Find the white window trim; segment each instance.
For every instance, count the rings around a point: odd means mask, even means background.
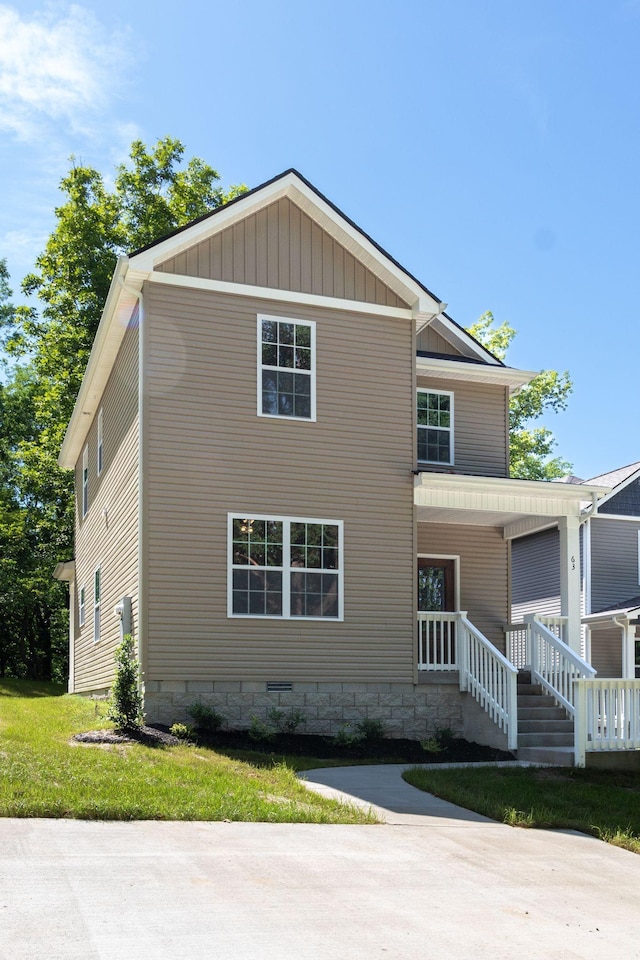
[[[101,638],[101,619],[102,593],[103,591],[102,586],[101,567],[97,566],[94,571],[93,581],[94,601],[94,643],[98,643]],[[100,583],[100,595],[96,603],[95,589],[96,579],[96,573],[99,577]]]
[[[451,391],[440,390],[429,388],[417,388],[417,393],[441,395],[450,397],[450,428],[438,427],[426,428],[416,423],[416,437],[420,429],[434,429],[448,432],[450,440],[450,457],[448,461],[444,461],[422,460],[418,458],[418,463],[427,463],[442,466],[452,466],[455,464],[454,443],[454,393]],[[416,419],[417,417],[417,397],[416,399]]]
[[[88,459],[89,461],[88,445],[85,445],[82,457],[82,479],[81,483],[82,499],[82,518],[87,516],[89,503],[88,490]]]
[[[286,421],[307,422],[316,422],[316,322],[298,318],[267,315],[257,315],[257,414],[261,417]],[[263,369],[271,369],[296,372],[294,368],[271,367],[262,364],[262,324],[264,320],[282,323],[288,323],[306,326],[310,329],[311,366],[309,371],[310,381],[310,417],[287,416],[280,414],[263,413],[262,408],[262,375]],[[300,373],[307,374],[307,371],[296,371]]]
[[[640,530],[637,531],[638,545],[638,582],[640,585]]]
[[[258,512],[246,511],[236,511],[227,515],[227,590],[228,618],[240,619],[315,621],[336,623],[344,621],[344,524],[342,520],[262,514]],[[244,517],[267,521],[278,521],[283,523],[283,568],[273,566],[273,570],[282,570],[283,575],[282,590],[282,606],[284,612],[280,615],[258,614],[249,613],[243,614],[233,612],[233,571],[238,568],[233,565],[233,520]],[[337,570],[326,571],[322,570],[314,570],[310,572],[327,572],[338,575],[338,617],[328,617],[292,616],[290,612],[290,573],[291,569],[290,558],[290,527],[292,523],[333,525],[338,527],[338,552],[339,566]]]
[[[103,409],[100,407],[97,420],[97,449],[96,453],[97,469],[97,474],[99,477],[102,472],[104,464],[103,433]]]
[[[86,617],[86,589],[84,585],[80,587],[78,595],[79,622],[79,626],[82,627],[85,625]]]

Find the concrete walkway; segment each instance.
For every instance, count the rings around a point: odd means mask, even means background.
[[[394,824],[358,826],[249,823],[90,822],[71,820],[0,819],[0,959],[7,960],[386,960],[599,960],[640,958],[640,857],[582,835],[513,829],[439,802],[401,785],[399,767],[385,775],[377,767],[312,772],[315,790],[332,791],[340,773],[341,788],[362,803],[374,803]]]

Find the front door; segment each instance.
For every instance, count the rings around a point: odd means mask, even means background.
[[[455,610],[455,561],[451,559],[427,558],[420,557],[418,561],[418,611],[443,612],[451,612]]]
[[[437,615],[456,611],[455,582],[455,560],[449,559],[419,557],[418,562],[418,613],[430,613],[430,617],[419,618],[419,669],[451,670],[456,666],[455,625],[453,618],[439,617]]]

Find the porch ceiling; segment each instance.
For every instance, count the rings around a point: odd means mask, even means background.
[[[496,526],[503,528],[505,538],[510,538],[551,525],[561,517],[578,516],[595,499],[606,494],[608,488],[588,485],[573,485],[541,481],[516,480],[509,478],[493,478],[425,472],[415,476],[414,499],[418,521]]]

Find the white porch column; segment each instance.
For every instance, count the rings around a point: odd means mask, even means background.
[[[616,619],[616,623],[621,626],[622,636],[622,675],[624,679],[635,679],[635,624],[630,624],[628,619],[622,617],[621,621]]]
[[[560,581],[561,615],[567,617],[567,643],[576,653],[580,654],[581,640],[581,617],[580,604],[581,588],[580,565],[579,532],[579,518],[575,516],[567,516],[559,518],[560,545]]]

